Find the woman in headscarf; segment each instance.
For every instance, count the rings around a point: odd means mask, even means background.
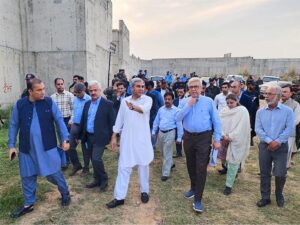
[[[220,116],[222,124],[222,147],[227,147],[227,151],[226,158],[228,170],[227,169],[226,184],[224,191],[224,195],[230,195],[240,164],[243,166],[244,162],[248,155],[250,146],[250,123],[249,114],[246,108],[238,103],[237,97],[233,94],[229,94],[226,98],[227,107],[220,112]]]

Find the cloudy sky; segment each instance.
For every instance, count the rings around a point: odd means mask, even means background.
[[[255,58],[300,58],[300,0],[112,0],[113,4],[113,27],[118,29],[118,20],[123,19],[130,31],[130,48],[131,53],[144,59],[161,58],[174,58],[213,57],[221,57],[226,53],[232,53],[232,57],[241,56],[252,56]]]

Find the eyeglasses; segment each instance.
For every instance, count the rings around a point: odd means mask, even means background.
[[[276,93],[271,93],[267,92],[263,94],[266,96],[269,96],[276,95]]]
[[[198,89],[200,87],[196,85],[194,86],[188,86],[189,89]]]

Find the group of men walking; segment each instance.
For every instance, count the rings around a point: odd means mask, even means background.
[[[45,95],[45,84],[37,78],[32,78],[28,83],[28,95],[18,100],[14,107],[10,123],[9,136],[9,157],[11,161],[17,153],[16,148],[16,137],[19,131],[19,157],[20,171],[23,193],[25,201],[23,206],[12,214],[13,217],[19,217],[33,210],[33,206],[35,202],[36,182],[37,176],[46,176],[51,183],[57,185],[62,197],[62,206],[68,205],[71,200],[67,184],[61,171],[63,154],[67,153],[73,166],[71,176],[75,175],[82,168],[82,177],[89,173],[89,162],[93,164],[94,180],[85,187],[92,188],[99,187],[101,191],[105,191],[108,185],[108,178],[102,157],[106,147],[110,142],[112,151],[116,151],[119,137],[120,141],[118,171],[114,191],[114,199],[105,205],[109,208],[114,208],[125,203],[132,168],[137,165],[140,183],[141,201],[146,204],[149,200],[149,165],[153,159],[153,147],[157,139],[158,144],[163,156],[162,175],[161,180],[166,182],[170,177],[171,170],[174,166],[173,161],[173,144],[176,143],[177,157],[182,157],[182,140],[186,158],[187,168],[190,180],[190,189],[184,193],[184,197],[188,199],[194,198],[193,209],[197,212],[204,212],[202,197],[206,181],[207,169],[212,147],[219,151],[222,147],[222,127],[218,110],[225,106],[223,95],[227,97],[229,86],[242,105],[245,100],[245,106],[249,112],[251,124],[254,123],[252,132],[256,132],[260,139],[259,147],[260,151],[261,188],[262,198],[256,205],[260,207],[270,204],[270,186],[272,162],[274,162],[273,173],[276,178],[276,197],[278,206],[284,206],[284,201],[282,193],[286,175],[288,154],[288,140],[295,126],[293,110],[283,104],[292,105],[299,108],[286,99],[284,104],[279,103],[282,93],[279,87],[270,87],[266,94],[267,106],[259,110],[255,116],[258,106],[253,110],[255,97],[250,97],[252,88],[248,88],[249,93],[241,93],[240,83],[235,81],[231,83],[222,83],[222,93],[216,95],[215,101],[210,97],[201,95],[203,86],[200,78],[194,77],[186,81],[190,96],[186,97],[184,88],[178,88],[177,96],[175,100],[172,92],[163,87],[159,90],[153,90],[153,82],[145,82],[139,78],[132,79],[130,84],[131,94],[127,97],[125,83],[117,84],[118,95],[113,103],[102,96],[100,83],[96,81],[90,81],[88,85],[88,96],[85,83],[78,83],[73,86],[73,94],[64,90],[64,81],[61,77],[55,79],[56,92],[50,98]],[[84,166],[80,163],[77,153],[76,148],[80,142],[83,152]],[[55,124],[59,131],[60,143],[56,144],[56,133]],[[247,107],[248,99],[251,99],[251,106]],[[163,101],[159,98],[157,92],[163,97]],[[58,151],[57,145],[64,151]]]

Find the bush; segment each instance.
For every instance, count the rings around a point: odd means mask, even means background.
[[[5,109],[0,109],[0,114],[1,122],[0,127],[8,128],[9,127],[9,123],[12,110],[12,106],[9,107]]]

